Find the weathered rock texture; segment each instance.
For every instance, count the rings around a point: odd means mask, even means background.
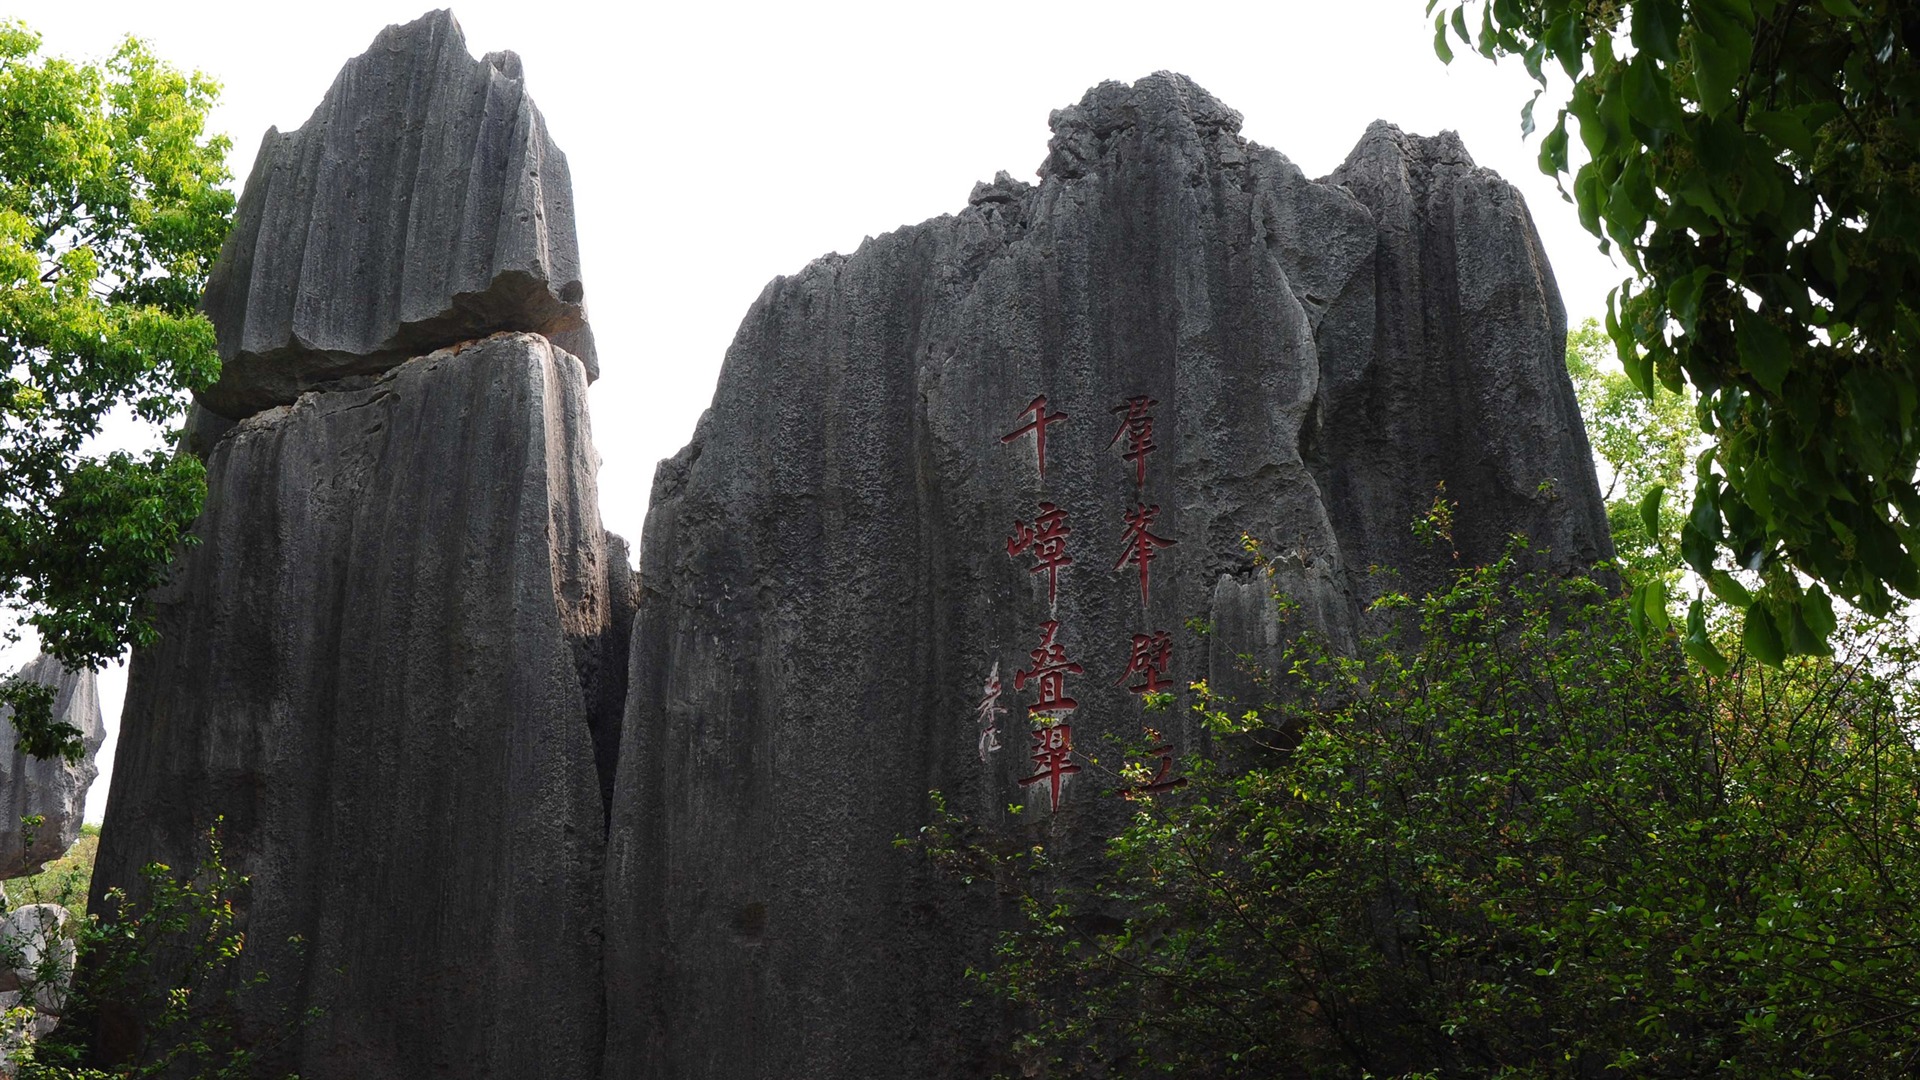
[[[505,330],[539,331],[582,358],[592,379],[598,365],[585,319],[568,166],[523,85],[519,57],[508,51],[473,59],[454,16],[443,9],[383,32],[366,53],[348,63],[311,117],[295,132],[268,131],[237,208],[235,224],[211,276],[203,305],[216,326],[224,374],[201,398],[209,409],[232,420],[294,399],[301,391],[342,377],[376,373],[442,345]]]
[[[94,758],[106,736],[93,671],[69,671],[53,658],[42,655],[21,670],[20,676],[55,689],[53,716],[81,731],[83,755],[77,763],[28,757],[18,749],[10,709],[0,706],[0,880],[38,872],[43,862],[63,856],[78,839],[83,819],[86,795],[98,772]],[[31,831],[23,828],[21,819],[37,815],[45,820]]]
[[[245,1011],[252,1032],[319,1007],[311,1027],[292,1030],[283,1065],[311,1078],[592,1077],[602,1021],[599,964],[603,804],[593,751],[598,669],[620,666],[605,650],[629,571],[599,524],[583,365],[536,334],[504,334],[404,363],[364,389],[312,394],[244,420],[212,450],[207,506],[168,586],[152,597],[160,643],[134,653],[95,889],[133,885],[144,861],[191,867],[217,815],[233,866],[250,877],[246,961],[269,974]]]
[[[1135,635],[1170,634],[1169,680],[1237,686],[1236,652],[1269,655],[1284,632],[1240,537],[1263,537],[1306,624],[1351,641],[1381,565],[1401,569],[1400,588],[1435,583],[1454,555],[1418,545],[1409,527],[1444,484],[1457,509],[1460,560],[1490,559],[1513,530],[1528,533],[1570,568],[1610,553],[1604,517],[1563,359],[1564,313],[1520,196],[1469,160],[1453,136],[1422,140],[1376,125],[1336,176],[1319,181],[1237,134],[1240,117],[1184,78],[1159,74],[1131,86],[1107,83],[1052,118],[1054,137],[1037,186],[1002,178],[977,187],[965,211],[879,237],[772,283],[745,318],[693,442],[657,472],[642,550],[642,594],[608,848],[608,1078],[827,1078],[991,1075],[1003,1033],[963,977],[1006,914],[933,881],[891,842],[929,822],[929,788],[975,819],[1053,836],[1069,866],[1120,816],[1117,745],[1150,722],[1125,684]],[[1051,619],[1065,653],[1075,763],[1056,811],[1032,754],[1033,656]],[[1045,501],[1065,512],[1069,534],[1055,603],[1031,553],[1007,553]],[[1126,514],[1158,506],[1149,596],[1126,553]],[[1123,419],[1129,399],[1150,398],[1153,444],[1141,484]],[[1043,477],[1023,411],[1042,394],[1052,415]],[[981,738],[977,709],[994,674],[1002,685],[996,752]],[[1177,713],[1155,715],[1177,754],[1200,737]],[[1184,628],[1191,618],[1217,627],[1206,639]]]

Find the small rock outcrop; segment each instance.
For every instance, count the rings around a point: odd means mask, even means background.
[[[583,301],[568,165],[525,89],[519,57],[508,51],[473,59],[452,13],[442,10],[382,32],[368,52],[348,63],[311,117],[297,131],[268,131],[237,207],[235,222],[208,283],[203,307],[215,324],[224,373],[200,401],[229,420],[293,401],[303,390],[345,377],[374,374],[440,346],[502,330],[538,331],[581,358],[593,378],[598,368]]]
[[[0,1075],[10,1076],[14,1056],[24,1045],[45,1036],[59,1025],[74,971],[77,949],[66,929],[72,914],[61,904],[36,903],[9,910],[0,919]]]
[[[976,822],[1050,841],[1056,874],[1086,866],[1126,812],[1123,746],[1156,728],[1161,746],[1144,764],[1152,791],[1177,783],[1176,760],[1207,737],[1182,711],[1146,714],[1143,694],[1206,679],[1219,691],[1246,685],[1238,656],[1273,657],[1285,628],[1241,536],[1262,538],[1303,625],[1349,643],[1368,627],[1375,565],[1400,571],[1399,589],[1437,584],[1455,557],[1417,544],[1409,527],[1441,491],[1457,506],[1459,560],[1485,562],[1522,531],[1570,570],[1611,554],[1603,510],[1564,362],[1564,314],[1521,197],[1446,136],[1424,140],[1376,125],[1336,176],[1320,180],[1239,135],[1240,116],[1184,77],[1160,73],[1130,86],[1108,82],[1052,117],[1053,139],[1036,185],[1004,176],[975,187],[964,211],[880,236],[771,283],[744,318],[694,441],[656,473],[640,556],[643,587],[608,845],[608,1076],[727,1080],[1017,1074],[999,1018],[968,982],[1010,914],[936,879],[891,843],[930,823],[929,788]]]
[[[94,759],[106,736],[93,671],[70,671],[52,657],[41,655],[20,671],[21,677],[55,689],[53,716],[81,731],[83,754],[78,762],[30,758],[18,749],[10,710],[0,705],[0,880],[38,872],[42,864],[65,854],[79,838],[87,793],[98,773]],[[39,825],[23,827],[23,819],[39,817]]]
[[[248,947],[234,966],[239,1038],[263,1047],[265,1069],[320,1080],[402,1080],[426,1076],[594,1078],[600,1061],[603,833],[620,725],[634,588],[624,543],[601,529],[587,403],[589,368],[564,157],[549,142],[510,53],[472,60],[452,16],[440,11],[385,33],[345,70],[305,128],[268,138],[206,301],[229,365],[195,426],[208,471],[208,500],[168,584],[150,597],[159,640],[132,656],[118,758],[94,881],[94,905],[118,885],[140,904],[144,863],[192,867],[217,822],[229,867],[251,879],[240,922]],[[138,1015],[116,1020],[115,1032],[138,1033]]]

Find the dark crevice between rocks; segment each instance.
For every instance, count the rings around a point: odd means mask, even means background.
[[[583,695],[601,799],[603,833],[609,824],[628,683],[628,664],[633,625],[639,602],[639,578],[630,565],[628,544],[622,537],[607,533],[606,594],[610,617],[599,633],[569,638]]]

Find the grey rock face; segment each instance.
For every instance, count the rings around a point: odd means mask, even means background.
[[[600,529],[583,365],[536,334],[503,334],[406,362],[361,389],[311,394],[243,420],[211,450],[208,504],[168,586],[153,597],[159,644],[135,652],[94,890],[137,886],[137,867],[150,860],[191,867],[217,815],[233,867],[248,875],[246,971],[265,969],[268,983],[246,997],[245,1031],[285,1025],[292,1038],[274,1065],[319,1080],[423,1077],[593,1077],[600,1043],[601,797],[594,731],[612,726],[606,671],[621,672],[615,614],[632,609],[623,546]],[[304,1031],[288,1022],[311,1007],[323,1011]]]
[[[443,10],[382,32],[367,52],[348,63],[312,116],[295,132],[268,131],[237,209],[235,223],[206,288],[204,307],[217,329],[224,374],[201,402],[230,420],[294,400],[303,390],[344,377],[377,373],[428,351],[503,330],[539,331],[582,359],[592,379],[598,364],[585,317],[568,168],[523,84],[519,57],[507,51],[474,60],[452,14]]]
[[[1461,560],[1493,557],[1510,531],[1526,531],[1569,568],[1610,553],[1604,517],[1563,363],[1564,315],[1519,196],[1444,137],[1422,141],[1376,126],[1336,177],[1312,181],[1281,155],[1239,137],[1240,116],[1182,77],[1160,74],[1130,86],[1106,83],[1051,118],[1054,135],[1036,186],[1003,177],[975,187],[966,210],[882,236],[771,283],[744,319],[693,443],[657,471],[642,549],[640,605],[608,844],[606,1077],[812,1078],[973,1076],[1008,1067],[1000,1023],[964,980],[1009,914],[939,881],[891,843],[929,823],[929,788],[975,820],[1051,841],[1066,867],[1093,853],[1125,811],[1122,744],[1154,725],[1171,757],[1202,738],[1181,712],[1145,714],[1138,689],[1244,685],[1233,657],[1272,650],[1301,624],[1349,641],[1361,627],[1374,563],[1403,569],[1402,588],[1434,583],[1453,558],[1417,546],[1408,527],[1443,482],[1459,508]],[[1263,538],[1301,612],[1282,626],[1241,535]]]
[[[60,759],[31,759],[18,749],[10,709],[0,706],[0,880],[38,872],[43,862],[63,856],[78,839],[83,819],[86,794],[98,773],[94,758],[106,736],[93,671],[69,671],[53,658],[42,655],[19,672],[26,679],[55,688],[54,718],[81,730],[84,753],[80,761],[71,765]],[[21,819],[36,815],[45,820],[32,831],[31,844]]]

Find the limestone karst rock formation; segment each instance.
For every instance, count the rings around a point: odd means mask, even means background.
[[[206,302],[230,365],[198,424],[210,499],[170,584],[152,598],[161,641],[136,653],[95,890],[131,885],[149,859],[188,867],[217,815],[232,863],[253,880],[245,911],[248,1034],[318,1009],[269,1062],[311,1079],[420,1077],[799,1080],[987,1075],[1004,1064],[1002,1020],[966,980],[1010,913],[931,876],[892,842],[928,824],[930,788],[976,819],[1052,843],[1062,867],[1084,866],[1120,815],[1117,744],[1159,726],[1171,760],[1202,737],[1180,714],[1144,715],[1141,690],[1236,680],[1236,653],[1272,654],[1284,632],[1241,536],[1264,537],[1305,623],[1347,642],[1364,627],[1374,565],[1397,569],[1402,588],[1434,583],[1453,555],[1416,545],[1407,526],[1446,485],[1461,560],[1488,559],[1518,530],[1570,569],[1610,553],[1604,517],[1562,358],[1564,315],[1524,205],[1448,136],[1424,140],[1376,125],[1337,173],[1319,181],[1238,134],[1239,116],[1179,75],[1105,84],[1059,113],[1037,185],[1001,176],[974,189],[966,210],[879,237],[772,283],[745,318],[693,443],[657,471],[636,583],[620,541],[601,530],[585,396],[591,373],[564,171],[507,53],[473,61],[448,14],[385,31],[297,134],[270,135]]]
[[[134,652],[94,894],[119,885],[140,896],[138,868],[151,860],[191,868],[217,818],[230,866],[252,878],[245,904],[246,949],[233,977],[267,976],[240,998],[244,1037],[276,1036],[265,1066],[316,1080],[447,1077],[594,1077],[601,1043],[601,857],[633,596],[624,544],[601,529],[586,401],[589,367],[562,344],[582,341],[565,168],[506,53],[473,61],[451,16],[440,11],[386,32],[344,71],[306,128],[269,139],[207,301],[230,366],[207,400],[239,421],[207,446],[207,506],[167,585],[151,597],[159,643]]]
[[[1240,117],[1182,76],[1103,84],[1052,117],[1053,140],[1035,186],[1002,177],[976,187],[966,210],[877,237],[771,283],[744,319],[693,442],[657,472],[641,550],[641,600],[608,846],[608,1076],[730,1079],[989,1076],[1004,1035],[962,971],[982,962],[1001,911],[948,889],[891,844],[929,822],[929,788],[975,820],[1050,839],[1065,865],[1092,851],[1121,812],[1118,744],[1155,725],[1176,755],[1202,737],[1179,713],[1144,715],[1139,690],[1236,680],[1235,653],[1269,655],[1282,629],[1240,538],[1263,537],[1306,623],[1347,641],[1361,628],[1375,565],[1400,569],[1400,588],[1434,583],[1453,555],[1418,546],[1408,527],[1446,484],[1463,561],[1494,557],[1513,530],[1533,536],[1556,564],[1575,569],[1612,553],[1587,447],[1563,363],[1564,313],[1520,195],[1471,161],[1452,135],[1423,140],[1377,124],[1333,177],[1312,181],[1280,154],[1239,137]]]
[[[440,346],[502,330],[539,331],[582,359],[594,378],[598,364],[585,320],[568,166],[524,88],[520,59],[509,51],[474,60],[451,13],[443,10],[383,32],[366,53],[347,64],[311,117],[297,131],[267,132],[236,210],[236,219],[206,289],[205,308],[216,325],[224,376],[201,400],[228,420],[293,400],[302,390],[331,379],[381,371]]]
[[[83,754],[78,762],[27,757],[18,747],[10,709],[0,705],[0,880],[38,872],[43,862],[63,856],[79,837],[87,793],[98,773],[94,758],[106,738],[94,674],[91,670],[70,671],[50,656],[40,655],[20,670],[19,676],[54,689],[53,717],[81,731]],[[40,816],[42,823],[30,830],[23,828],[22,818]]]

